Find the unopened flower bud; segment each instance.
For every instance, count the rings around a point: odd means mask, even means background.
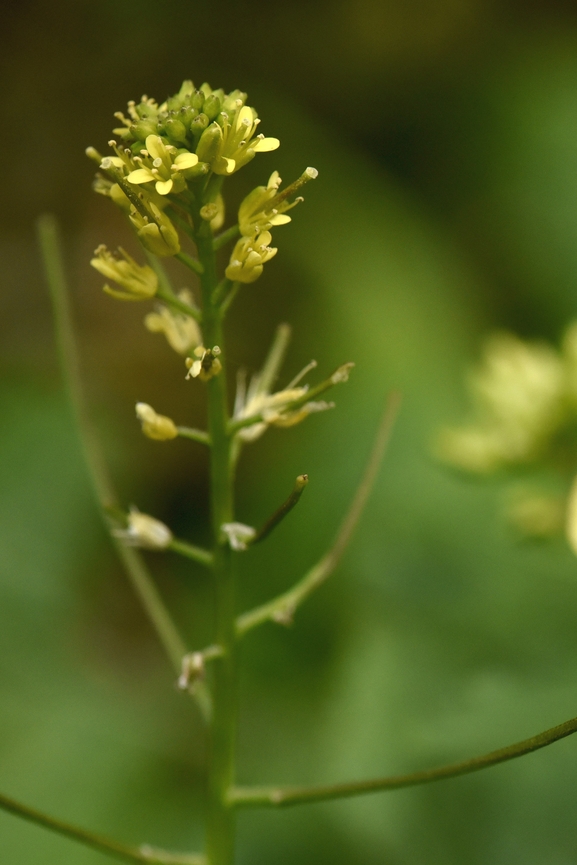
[[[130,131],[135,138],[139,141],[145,142],[147,136],[154,134],[154,135],[158,134],[158,125],[155,120],[146,118],[139,120],[130,127]]]
[[[196,109],[197,111],[201,111],[203,107],[205,97],[203,92],[200,90],[195,90],[190,97],[190,103],[191,107]]]
[[[128,523],[127,528],[114,530],[113,534],[128,546],[134,546],[157,551],[166,549],[172,543],[173,535],[169,528],[162,522],[133,508],[128,515]]]
[[[205,129],[199,141],[196,151],[199,161],[210,162],[218,156],[223,139],[222,129],[217,123],[213,123]],[[200,119],[201,114],[191,125],[191,131],[194,126]]]
[[[181,143],[185,143],[187,139],[187,129],[183,122],[179,119],[169,118],[164,125],[166,133],[171,140]]]
[[[102,161],[102,156],[95,148],[90,146],[86,148],[85,152],[88,157],[94,161],[99,165]]]
[[[136,414],[142,425],[142,431],[148,438],[159,441],[163,441],[172,439],[178,436],[178,431],[174,423],[171,418],[156,413],[154,409],[149,405],[145,403],[136,403]]]
[[[211,121],[215,120],[221,110],[221,100],[214,94],[212,94],[206,98],[203,105],[203,112],[208,118]]]

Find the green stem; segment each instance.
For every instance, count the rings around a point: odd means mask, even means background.
[[[332,546],[319,562],[310,569],[292,588],[266,603],[239,616],[236,625],[238,637],[242,636],[253,628],[269,620],[286,625],[291,624],[296,610],[301,603],[326,580],[338,565],[350,541],[368,500],[389,442],[400,404],[400,395],[394,391],[388,399],[365,470],[349,508],[340,526]]]
[[[188,254],[182,251],[173,256],[191,270],[200,276],[203,272],[203,266],[202,262],[197,260]]]
[[[181,555],[206,566],[212,569],[213,561],[213,557],[212,553],[208,551],[184,541],[177,539],[173,539],[167,548]]]
[[[240,233],[240,228],[238,224],[236,224],[223,232],[213,239],[213,250],[216,251],[220,249],[230,241],[236,238]]]
[[[179,436],[185,438],[210,446],[211,442],[210,437],[206,432],[193,428],[178,426],[177,429]]]
[[[230,462],[231,439],[228,433],[228,414],[225,370],[226,362],[220,313],[214,302],[214,293],[218,283],[210,224],[195,219],[195,224],[201,225],[196,240],[199,258],[203,266],[201,285],[203,301],[203,333],[206,345],[221,347],[222,371],[208,381],[208,430],[211,441],[210,458],[211,518],[213,540],[213,564],[215,583],[215,643],[223,649],[223,655],[213,661],[212,714],[209,745],[209,766],[206,845],[209,865],[232,865],[234,857],[235,835],[235,815],[227,799],[234,782],[236,721],[237,653],[235,622],[235,582],[231,550],[222,535],[221,525],[234,520],[233,483]]]
[[[235,807],[262,806],[284,806],[303,803],[351,797],[368,793],[414,786],[470,773],[484,769],[536,751],[577,732],[577,718],[573,718],[559,725],[530,738],[484,755],[467,760],[409,774],[326,786],[274,788],[237,788],[232,791],[230,801]]]
[[[145,845],[138,847],[131,847],[52,817],[0,794],[0,809],[73,840],[123,861],[127,862],[148,863],[148,865],[206,865],[206,859],[201,854],[175,854]]]
[[[182,301],[178,298],[159,287],[156,293],[156,297],[168,306],[183,314],[191,317],[200,322],[202,318],[200,310],[197,309]]]

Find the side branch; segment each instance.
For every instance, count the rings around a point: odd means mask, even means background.
[[[230,797],[231,804],[239,807],[282,806],[350,797],[363,794],[418,785],[474,772],[508,761],[540,749],[577,732],[577,717],[530,738],[482,756],[436,768],[398,776],[393,776],[370,780],[323,786],[274,788],[233,788]]]
[[[58,235],[57,223],[52,215],[43,215],[38,222],[39,239],[52,301],[55,323],[56,338],[64,381],[96,501],[108,532],[110,528],[107,513],[118,509],[118,503],[99,444],[87,414],[78,356]],[[182,658],[186,651],[186,647],[159,593],[140,553],[112,536],[112,541],[129,579],[159,639],[177,674],[180,672]],[[208,708],[208,694],[200,701],[202,711],[206,715]]]
[[[369,497],[378,473],[379,468],[388,445],[400,405],[400,395],[394,391],[388,399],[365,470],[350,507],[339,529],[333,545],[318,563],[293,587],[273,600],[238,617],[237,622],[237,634],[242,637],[246,632],[268,620],[275,621],[280,624],[290,624],[297,608],[308,596],[326,580],[338,564],[349,543]]]
[[[38,825],[123,861],[127,862],[148,863],[148,865],[206,865],[205,857],[199,854],[175,854],[145,845],[138,847],[127,846],[118,842],[67,823],[47,815],[0,794],[0,809]]]

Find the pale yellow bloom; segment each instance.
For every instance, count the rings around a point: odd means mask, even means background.
[[[300,178],[279,194],[281,179],[277,171],[273,172],[266,186],[256,187],[241,203],[238,214],[238,219],[241,235],[250,236],[269,229],[274,226],[282,225],[291,221],[291,217],[287,216],[286,212],[303,200],[302,195],[291,201],[293,193],[307,182],[318,177],[318,171],[309,166]]]
[[[149,299],[156,294],[158,287],[158,279],[153,269],[146,265],[142,266],[138,265],[132,257],[121,248],[119,248],[120,258],[111,253],[105,245],[100,245],[95,251],[95,256],[89,263],[104,276],[112,280],[122,287],[123,291],[114,290],[108,285],[104,285],[104,291],[117,299],[134,301]]]
[[[171,418],[158,414],[150,405],[141,402],[136,404],[136,414],[142,425],[142,431],[148,438],[159,441],[163,441],[172,439],[178,436],[178,430]]]
[[[276,150],[281,144],[277,138],[266,138],[261,134],[255,136],[257,127],[260,122],[254,109],[242,103],[242,97],[228,102],[216,121],[209,126],[202,135],[197,148],[198,158],[209,163],[216,174],[229,175],[235,172],[252,159],[258,153]]]
[[[478,472],[488,472],[502,465],[528,461],[538,456],[548,439],[564,420],[566,405],[566,375],[561,357],[548,345],[537,343],[527,343],[510,334],[499,334],[488,340],[482,364],[470,377],[470,386],[477,405],[477,422],[461,427],[445,429],[438,439],[437,452],[441,458],[463,469]]]
[[[228,267],[225,272],[226,277],[232,281],[237,281],[243,283],[252,283],[262,274],[264,264],[275,256],[278,250],[269,246],[272,240],[270,232],[264,231],[253,237],[243,237],[238,240],[233,250]]]
[[[133,156],[133,162],[139,166],[128,174],[126,179],[133,184],[154,183],[157,193],[164,196],[172,192],[180,192],[185,188],[186,184],[181,172],[196,166],[199,160],[197,155],[185,150],[178,151],[173,145],[165,145],[159,135],[148,135],[146,139],[146,149],[141,156]]]
[[[169,344],[178,353],[184,355],[188,354],[190,350],[201,344],[202,340],[200,329],[197,323],[192,317],[173,311],[164,305],[158,305],[155,312],[149,313],[145,318],[145,325],[150,332],[163,332]],[[192,301],[191,293],[187,289],[183,289],[178,295],[179,299],[190,305]]]

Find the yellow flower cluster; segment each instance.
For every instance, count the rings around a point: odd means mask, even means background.
[[[241,203],[238,214],[238,223],[241,236],[234,248],[224,275],[233,282],[252,283],[262,274],[264,264],[275,256],[278,250],[270,245],[272,241],[270,228],[289,223],[292,219],[285,213],[303,200],[300,196],[290,202],[291,195],[309,180],[317,177],[318,173],[315,168],[307,168],[301,178],[282,192],[278,192],[282,181],[277,171],[273,172],[266,186],[256,187]]]

